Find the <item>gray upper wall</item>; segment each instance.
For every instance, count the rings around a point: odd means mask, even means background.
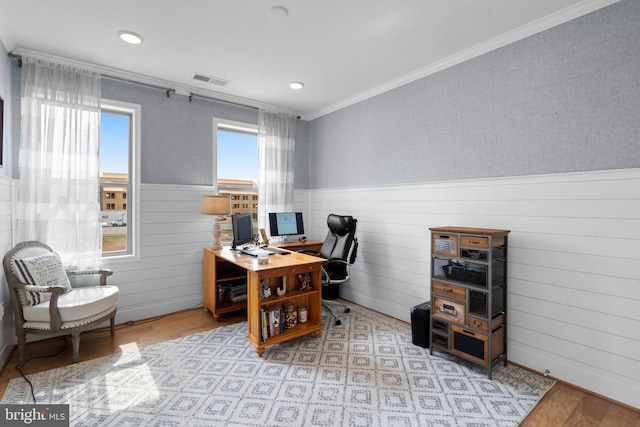
[[[504,47],[315,120],[309,125],[309,188],[329,188],[423,182],[501,176],[509,176],[640,167],[640,1],[626,0]]]
[[[141,105],[142,126],[141,157],[141,183],[151,184],[211,185],[213,177],[213,118],[223,119],[257,125],[258,117],[257,110],[195,97],[191,103],[187,96],[173,94],[168,99],[164,91],[110,79],[102,79],[102,97]],[[308,188],[308,122],[297,120],[296,125],[296,145],[294,179],[295,188]],[[20,89],[20,70],[14,60],[12,74],[12,87],[11,91],[14,95],[14,105],[19,117]],[[11,144],[13,148],[12,159],[6,159],[16,166],[10,175],[15,178],[19,178],[17,167],[20,134],[18,121],[14,130]],[[0,69],[0,73],[9,73]],[[5,154],[12,153],[5,149]]]
[[[640,1],[624,0],[611,6],[310,122],[298,121],[296,129],[295,189],[326,188],[437,181],[442,180],[640,167]],[[213,174],[212,155],[212,117],[257,124],[256,110],[195,98],[191,104],[186,96],[174,95],[170,98],[162,91],[116,81],[103,79],[103,97],[142,105],[142,183],[210,185]],[[10,98],[13,130],[5,131],[5,157],[3,174],[18,178],[20,72],[14,60],[9,77],[5,48],[0,51],[5,57],[0,73],[3,82],[12,81]]]
[[[142,86],[103,78],[102,93],[103,98],[140,104],[142,116],[141,175],[142,183],[196,185],[211,185],[213,174],[213,118],[230,120],[257,125],[258,117],[257,110],[195,97],[190,102],[188,97],[183,95],[172,95],[168,99],[164,91],[152,89]],[[297,120],[296,125],[296,145],[294,179],[295,188],[308,188],[308,170],[307,166],[308,152],[308,122]]]

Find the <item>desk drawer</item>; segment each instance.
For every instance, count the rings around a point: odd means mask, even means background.
[[[307,264],[308,265],[285,266],[287,267],[272,268],[262,269],[257,272],[261,280],[262,279],[275,278],[285,276],[296,276],[299,274],[319,272],[320,268],[318,264]],[[270,265],[266,264],[264,265],[268,267]]]

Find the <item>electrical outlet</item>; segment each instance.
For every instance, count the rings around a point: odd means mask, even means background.
[[[550,372],[547,368],[544,372],[544,376],[547,377],[549,376]]]

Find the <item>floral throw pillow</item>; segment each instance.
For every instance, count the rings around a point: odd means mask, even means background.
[[[53,252],[29,258],[14,258],[13,262],[16,274],[22,283],[26,285],[31,285],[43,287],[63,287],[66,293],[71,290],[71,285],[63,266],[60,257],[57,253]],[[25,289],[25,295],[30,305],[35,305],[49,300],[51,296],[51,292],[42,292],[32,291]]]

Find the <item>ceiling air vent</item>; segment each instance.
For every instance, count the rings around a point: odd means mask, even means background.
[[[199,81],[212,84],[223,86],[227,85],[227,84],[231,81],[220,78],[214,77],[199,73],[195,73],[193,77],[193,79]]]

